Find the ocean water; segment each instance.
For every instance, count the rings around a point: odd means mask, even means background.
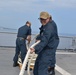
[[[17,36],[17,33],[5,32],[0,32],[0,46],[4,46],[15,47],[16,45],[15,44]],[[32,36],[32,44],[34,41],[33,39],[34,39],[36,35],[34,33]]]
[[[0,47],[15,47],[16,46],[15,41],[16,43],[17,34],[17,30],[7,30],[9,29],[5,30],[0,29]],[[60,40],[60,42],[58,48],[59,49],[71,49],[76,48],[76,37],[74,36],[61,36],[63,35],[59,36]],[[35,37],[38,35],[36,34],[32,34],[32,39],[31,46],[35,41]]]

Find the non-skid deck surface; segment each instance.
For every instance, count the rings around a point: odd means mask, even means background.
[[[4,48],[0,47],[0,75],[19,75],[20,69],[19,71],[19,67],[13,67],[13,58],[15,50],[15,48]],[[62,52],[63,51],[58,51],[57,54],[57,58],[56,56],[57,61],[57,65],[61,68],[62,68],[62,73],[63,71],[64,70],[69,73],[71,74],[69,75],[76,75],[76,53],[73,54],[73,52],[68,54],[69,53],[64,51]],[[56,69],[56,75],[61,75],[63,74],[59,73]],[[27,74],[26,70],[24,75],[28,75]],[[31,70],[31,75],[33,75],[32,71]],[[64,73],[64,75],[65,75],[65,74]]]

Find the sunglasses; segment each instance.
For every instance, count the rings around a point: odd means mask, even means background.
[[[39,18],[37,19],[41,20],[45,20],[47,19]]]

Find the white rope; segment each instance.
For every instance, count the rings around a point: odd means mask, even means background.
[[[28,75],[30,75],[30,65],[32,60],[35,53],[33,52],[28,62],[28,67],[27,71]]]
[[[22,63],[21,58],[21,54],[19,54],[18,61],[17,63],[20,65],[21,65],[20,68],[21,70]],[[36,37],[40,34],[35,35],[35,37],[31,40],[30,44],[33,40],[34,42],[34,39],[36,39]],[[29,45],[26,40],[26,44],[27,50],[29,49]]]
[[[28,58],[30,54],[30,48],[32,48],[37,45],[40,41],[38,41],[32,45],[29,49],[24,60],[21,70],[19,74],[20,75],[24,75],[25,68],[28,60]]]

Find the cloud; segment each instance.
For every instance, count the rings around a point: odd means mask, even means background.
[[[2,0],[4,1],[0,1],[0,8],[4,8],[3,9],[5,8],[10,9],[14,8],[15,9],[23,9],[23,8],[27,9],[27,6],[28,8],[31,2],[26,0],[27,1],[21,0],[11,0],[13,1],[7,0]]]
[[[54,5],[65,8],[76,8],[76,0],[55,0],[54,3]]]
[[[8,9],[16,11],[21,10],[26,10],[27,12],[27,10],[31,11],[39,9],[38,10],[40,9],[41,10],[45,8],[45,9],[50,8],[76,8],[76,0],[40,0],[42,1],[38,0],[0,0],[0,10]]]
[[[38,27],[36,27],[36,23],[37,25],[38,26],[40,25],[40,23],[37,18],[39,17],[39,13],[44,10],[45,12],[45,10],[52,14],[54,18],[55,15],[55,19],[61,26],[59,26],[60,28],[63,24],[63,27],[59,29],[63,29],[64,25],[64,23],[66,23],[66,21],[65,21],[66,19],[67,18],[70,19],[67,17],[70,15],[71,14],[69,13],[74,14],[72,15],[73,18],[73,15],[74,15],[74,18],[75,16],[76,15],[74,13],[75,13],[76,11],[75,12],[76,5],[76,0],[0,0],[0,18],[1,16],[0,21],[0,25],[4,26],[5,27],[14,27],[12,28],[16,27],[15,28],[20,26],[21,24],[25,23],[25,20],[29,20],[32,21],[33,24],[35,28],[33,29],[37,29]],[[68,23],[70,22],[75,25],[74,21],[73,23],[70,21],[68,21]],[[65,16],[66,17],[65,19],[63,19],[64,18],[64,15],[69,15],[67,16]],[[73,8],[74,8],[74,11],[71,10]],[[68,11],[69,9],[70,9],[70,11]],[[66,24],[68,25],[69,25],[71,24]],[[65,10],[62,9],[64,8]],[[74,12],[72,13],[70,12]],[[63,15],[63,17],[62,19],[62,17]],[[60,23],[61,21],[61,25]],[[61,9],[63,10],[60,10]]]

